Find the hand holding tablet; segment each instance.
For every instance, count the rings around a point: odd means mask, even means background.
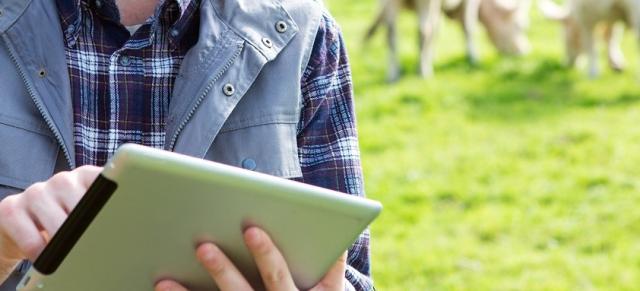
[[[38,255],[45,247],[49,238],[51,238],[60,227],[66,218],[68,212],[70,212],[102,170],[102,168],[91,166],[83,166],[69,172],[62,172],[55,175],[45,182],[36,183],[18,195],[12,195],[0,201],[0,242],[0,283],[9,275],[19,261],[26,258],[32,261],[36,259]]]
[[[257,228],[251,228],[245,232],[245,242],[254,256],[267,290],[297,290],[284,259],[266,233]],[[212,243],[204,243],[197,248],[196,254],[198,259],[214,280],[217,286],[223,291],[240,290],[252,290],[251,286],[239,271],[217,246]],[[344,291],[347,254],[346,251],[331,268],[320,282],[309,290],[314,291]],[[185,287],[172,280],[163,280],[156,285],[155,291],[189,291]]]
[[[175,287],[179,290],[236,290],[249,286],[259,290],[310,289],[320,283],[324,290],[332,285],[344,287],[344,263],[335,262],[379,213],[382,205],[376,202],[292,181],[168,152],[135,145],[125,145],[119,149],[46,247],[22,281],[18,290],[50,290],[55,291],[92,290],[96,291],[127,290],[152,290],[156,287]],[[193,254],[198,246],[200,257],[219,250],[213,260],[204,260],[207,271]],[[165,280],[169,279],[181,283],[182,287]]]

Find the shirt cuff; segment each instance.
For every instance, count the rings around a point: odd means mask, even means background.
[[[345,280],[345,285],[344,290],[347,291],[357,291],[353,285],[347,280]]]

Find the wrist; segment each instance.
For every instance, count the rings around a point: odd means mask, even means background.
[[[22,258],[16,250],[16,252],[12,251],[15,249],[10,246],[7,246],[1,243],[1,241],[0,241],[0,266],[4,266],[5,265],[14,263],[23,260],[23,256]],[[1,250],[3,248],[5,248],[5,250]]]
[[[12,259],[0,258],[0,285],[8,278],[20,262],[20,260]]]
[[[8,243],[8,239],[4,235],[0,234],[0,280],[7,271],[9,275],[15,267],[21,260],[16,256],[14,251],[16,248],[10,243]]]
[[[10,265],[14,265],[21,261],[20,259],[11,258],[7,258],[0,256],[0,268],[4,266]]]

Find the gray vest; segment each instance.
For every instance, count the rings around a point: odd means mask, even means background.
[[[201,20],[199,41],[186,56],[176,81],[167,121],[167,139],[164,149],[288,178],[301,176],[297,150],[296,136],[301,104],[300,81],[315,39],[323,8],[316,1],[276,0],[203,0],[201,6]],[[72,102],[70,98],[70,85],[63,44],[63,38],[54,1],[3,0],[0,6],[0,198],[25,188],[36,182],[46,180],[55,172],[75,168],[74,152]]]
[[[288,178],[301,176],[296,140],[301,104],[300,80],[310,56],[323,9],[320,3],[309,0],[202,0],[199,42],[188,52],[176,81],[167,119],[167,138],[164,149]],[[1,0],[0,5],[0,198],[19,192],[34,183],[46,180],[56,172],[75,168],[72,101],[62,33],[54,0]],[[17,272],[0,290],[10,290],[20,276]]]

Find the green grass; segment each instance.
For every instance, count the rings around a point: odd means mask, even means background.
[[[616,75],[605,67],[604,53],[602,60],[603,75],[597,80],[589,81],[583,70],[564,69],[560,26],[541,18],[534,8],[530,36],[533,46],[532,53],[522,58],[500,58],[487,42],[484,31],[480,32],[482,59],[479,67],[471,67],[465,63],[463,37],[457,25],[447,21],[439,36],[436,79],[425,81],[417,77],[416,19],[411,13],[402,14],[400,51],[404,75],[401,81],[393,85],[385,84],[386,54],[383,32],[366,46],[360,41],[377,8],[377,1],[371,0],[331,1],[327,3],[343,28],[353,67],[361,146],[368,196],[385,204],[383,215],[371,226],[374,276],[378,290],[633,290],[640,288],[640,115],[640,62],[634,40],[629,33],[623,42],[630,71]]]

